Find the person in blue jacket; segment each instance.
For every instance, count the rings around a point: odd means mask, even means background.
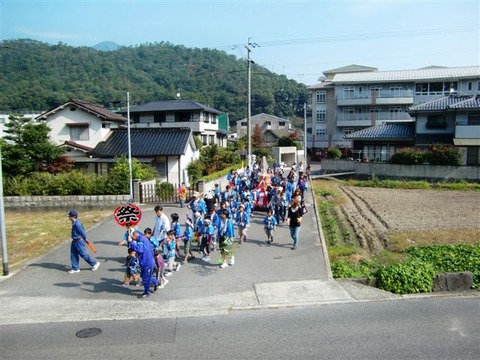
[[[230,214],[225,208],[221,214],[221,219],[218,231],[219,237],[219,243],[222,259],[223,261],[219,268],[225,268],[229,265],[234,265],[235,261],[232,253],[233,247],[233,239],[235,235],[233,221],[229,218]]]
[[[158,290],[159,283],[157,279],[152,276],[154,268],[155,268],[154,251],[153,247],[148,239],[142,234],[138,232],[134,232],[128,239],[129,244],[129,248],[133,249],[138,255],[139,262],[140,268],[140,274],[144,288],[144,293],[138,297],[144,298],[150,296],[151,292],[150,286],[153,282],[154,286],[154,291]]]
[[[70,274],[80,273],[79,264],[79,257],[83,258],[91,267],[91,271],[96,271],[100,265],[100,262],[98,262],[86,252],[86,247],[87,236],[84,228],[82,224],[78,218],[78,212],[74,210],[70,210],[68,214],[69,219],[72,223],[71,236],[72,239],[70,251],[70,256],[72,267],[73,268],[67,272]]]

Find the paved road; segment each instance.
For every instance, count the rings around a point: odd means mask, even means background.
[[[480,351],[480,324],[479,317],[480,303],[477,298],[433,298],[405,301],[368,302],[292,308],[277,310],[252,310],[232,311],[226,316],[153,319],[114,321],[69,322],[9,325],[1,326],[0,346],[2,350],[2,360],[83,359],[91,353],[95,359],[176,359],[209,359],[248,359],[277,360],[282,359],[363,360],[384,359],[395,360],[417,359],[448,360],[455,359],[476,360]],[[86,338],[78,332],[92,336]]]
[[[114,223],[113,217],[88,231],[89,237],[94,243],[98,251],[96,257],[102,266],[95,272],[89,270],[88,264],[81,259],[81,273],[71,275],[66,272],[70,268],[69,253],[70,240],[64,243],[10,276],[1,280],[1,294],[0,324],[107,319],[122,319],[219,314],[225,313],[232,309],[244,309],[356,301],[341,285],[330,277],[328,259],[325,255],[313,204],[312,194],[307,193],[306,200],[308,211],[302,222],[299,247],[295,252],[291,250],[291,241],[287,225],[281,226],[277,229],[274,243],[268,246],[261,222],[265,214],[257,212],[253,216],[247,243],[236,246],[236,264],[221,270],[218,265],[220,254],[215,252],[210,263],[204,263],[199,258],[183,266],[169,278],[170,283],[147,299],[138,299],[137,295],[142,294],[142,287],[122,287],[123,272],[122,264],[127,248],[117,246],[124,230]],[[143,214],[139,229],[153,225],[154,214],[152,206],[142,206]],[[183,220],[188,210],[177,207],[165,208],[167,215],[177,211]]]

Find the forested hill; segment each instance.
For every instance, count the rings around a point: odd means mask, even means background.
[[[113,51],[101,51],[87,47],[74,47],[63,44],[52,45],[32,40],[5,40],[0,51],[0,86],[2,94],[0,98],[0,112],[27,110],[47,110],[73,98],[101,104],[108,108],[126,107],[126,91],[130,93],[130,106],[156,100],[175,99],[179,93],[181,98],[194,100],[228,113],[231,123],[246,116],[247,80],[247,61],[217,50],[192,48],[162,42],[131,47],[123,47]],[[305,85],[271,72],[266,68],[253,64],[251,79],[252,103],[252,114],[265,113],[287,118],[302,115],[307,92]]]

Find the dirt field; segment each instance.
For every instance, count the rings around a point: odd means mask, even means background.
[[[338,215],[353,231],[360,246],[373,252],[388,248],[390,244],[389,236],[393,233],[438,232],[451,233],[452,229],[458,232],[463,230],[476,237],[476,241],[480,241],[480,192],[468,191],[407,190],[393,189],[347,187],[341,186],[340,189],[344,194],[347,200],[341,207]],[[408,238],[409,243],[415,241]]]

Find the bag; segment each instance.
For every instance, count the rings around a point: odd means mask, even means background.
[[[301,207],[301,211],[303,215],[308,213],[308,212],[307,208],[305,204],[302,204]]]

